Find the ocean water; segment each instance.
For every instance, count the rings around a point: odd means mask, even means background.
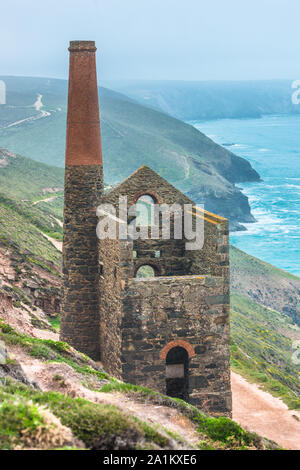
[[[237,184],[249,198],[252,213],[258,222],[251,224],[244,224],[247,228],[247,232],[236,232],[231,234],[231,243],[241,249],[278,267],[300,276],[300,116],[289,115],[283,116],[272,115],[256,119],[225,119],[210,121],[199,121],[191,123],[216,142],[224,146],[235,154],[247,159],[258,172],[264,181],[260,183],[243,183]]]

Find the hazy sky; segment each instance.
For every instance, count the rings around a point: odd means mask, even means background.
[[[47,76],[63,78],[67,77],[67,49],[69,40],[80,39],[94,39],[98,48],[97,57],[99,74],[102,80],[121,79],[181,79],[185,80],[285,78],[300,79],[300,0],[59,0],[9,0],[1,3],[0,12],[1,23],[0,36],[0,75],[18,75]]]

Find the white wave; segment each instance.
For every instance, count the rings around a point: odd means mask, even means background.
[[[248,145],[242,144],[233,144],[232,147],[237,148],[248,148]]]
[[[248,223],[242,224],[247,228],[247,232],[240,231],[242,232],[237,232],[233,235],[238,237],[244,236],[259,235],[266,236],[267,233],[281,233],[289,227],[282,225],[282,220],[273,213],[267,212],[260,208],[253,208],[252,212],[257,222],[253,223]]]
[[[286,184],[283,186],[290,188],[294,188],[299,189],[300,187],[300,185],[290,184]]]

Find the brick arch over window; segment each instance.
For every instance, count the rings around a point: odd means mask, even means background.
[[[161,350],[160,355],[160,359],[166,359],[168,352],[175,347],[181,347],[185,349],[187,351],[189,358],[195,356],[195,352],[193,346],[189,343],[187,341],[181,340],[174,340],[165,345],[164,348]]]
[[[133,204],[137,204],[136,203],[140,197],[145,196],[150,196],[153,200],[155,204],[162,204],[162,200],[158,193],[154,192],[156,191],[148,190],[142,190],[138,192],[133,196]]]

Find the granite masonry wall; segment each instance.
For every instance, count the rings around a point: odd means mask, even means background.
[[[157,174],[150,168],[146,166],[142,166],[120,184],[107,193],[104,197],[104,201],[112,203],[117,207],[119,202],[119,195],[123,195],[127,196],[128,207],[135,204],[138,198],[143,195],[148,195],[152,197],[156,203],[161,204],[163,203],[172,205],[175,202],[181,204],[194,202],[192,201],[164,179]]]
[[[230,357],[229,343],[230,339],[229,323],[228,294],[224,293],[224,285],[222,277],[204,276],[186,276],[184,277],[160,277],[144,279],[132,279],[126,290],[122,292],[122,298],[124,314],[122,322],[122,371],[123,380],[135,384],[148,386],[162,393],[166,393],[166,365],[164,349],[171,342],[172,348],[178,345],[195,352],[190,355],[188,373],[189,392],[188,401],[201,409],[214,415],[231,415],[230,369],[229,365]]]
[[[85,353],[94,359],[99,359],[100,355],[99,336],[99,309],[97,283],[99,273],[98,254],[98,248],[96,232],[97,219],[96,214],[96,209],[103,193],[102,182],[102,167],[98,165],[67,166],[65,174],[64,226],[63,253],[63,266],[64,282],[62,308],[61,339],[67,342],[77,349]]]
[[[119,240],[104,239],[98,241],[99,253],[99,306],[100,328],[99,332],[100,338],[100,358],[107,372],[122,380],[121,350],[122,334],[121,335],[122,312],[121,297],[120,293],[121,289],[120,270],[121,266],[120,261],[120,245]]]
[[[201,250],[185,251],[186,240],[173,240],[154,239],[142,240],[133,240],[133,250],[137,257],[133,259],[134,267],[134,275],[139,267],[144,264],[150,264],[155,270],[157,276],[167,276],[195,274],[221,275],[228,274],[228,220],[211,213],[195,209],[195,203],[158,175],[148,167],[143,166],[105,196],[103,201],[113,204],[118,210],[119,196],[126,196],[128,208],[134,204],[143,195],[150,195],[156,203],[171,205],[175,203],[180,205],[191,204],[194,208],[193,226],[195,229],[195,220],[197,216],[203,219],[204,227],[204,244]],[[171,235],[173,231],[174,220],[171,216]],[[156,257],[158,251],[160,256]],[[149,236],[151,231],[149,228]]]
[[[201,409],[213,415],[231,416],[230,358],[230,331],[228,233],[228,220],[197,208],[193,204],[193,227],[198,216],[203,221],[204,233],[204,243],[201,249],[189,251],[185,249],[185,240],[163,240],[160,233],[160,238],[156,240],[128,240],[120,243],[120,303],[108,296],[102,294],[103,302],[101,309],[101,326],[104,349],[109,345],[109,351],[106,355],[102,354],[104,366],[113,374],[130,383],[148,386],[162,393],[166,393],[167,381],[166,365],[167,353],[178,347],[183,348],[189,355],[188,367],[185,366],[185,376],[188,392],[187,400]],[[119,195],[127,196],[128,207],[132,205],[143,195],[149,195],[159,204],[192,204],[194,203],[147,167],[142,167],[130,177],[104,197],[104,202],[111,203],[118,207]],[[144,265],[151,265],[156,273],[154,278],[135,278],[138,268]],[[104,264],[109,263],[113,266],[117,261],[114,248],[109,256],[101,251],[105,245],[99,248]],[[113,292],[113,277],[109,266],[106,288]]]

